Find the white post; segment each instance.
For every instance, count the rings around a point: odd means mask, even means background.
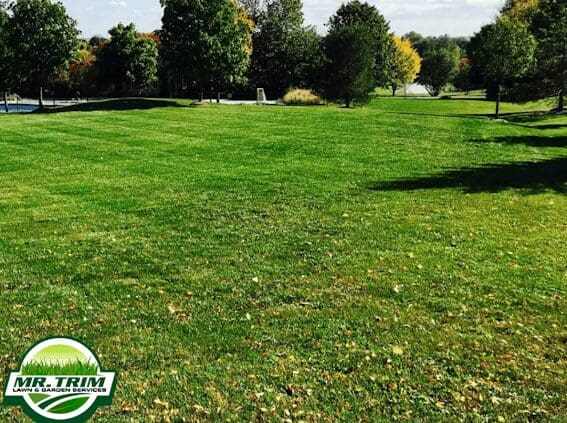
[[[265,92],[266,91],[262,88],[258,88],[257,91],[257,102],[258,104],[262,104],[267,102],[267,98]]]

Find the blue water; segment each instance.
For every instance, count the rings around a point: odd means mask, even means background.
[[[37,109],[39,107],[35,105],[16,105],[10,104],[8,107],[8,111],[11,112],[31,112]],[[0,103],[0,113],[4,113],[5,112],[4,105]]]

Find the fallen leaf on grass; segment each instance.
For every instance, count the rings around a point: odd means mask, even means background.
[[[396,355],[400,356],[404,354],[404,350],[400,347],[399,346],[395,346],[393,347],[392,348],[392,352]]]

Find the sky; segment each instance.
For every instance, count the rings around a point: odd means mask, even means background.
[[[368,2],[375,5],[390,22],[392,31],[400,36],[412,30],[427,35],[437,35],[448,34],[454,36],[466,36],[474,34],[483,25],[490,22],[496,15],[504,0],[369,0]],[[84,37],[95,35],[106,35],[108,29],[121,22],[125,24],[134,22],[140,32],[150,32],[160,27],[162,11],[158,0],[100,0],[96,2],[81,0],[62,0],[71,16],[77,20]],[[321,33],[325,33],[325,24],[329,18],[345,0],[304,0],[305,24],[316,25]]]

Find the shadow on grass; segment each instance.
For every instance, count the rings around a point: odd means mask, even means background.
[[[508,121],[509,123],[528,128],[535,129],[561,129],[567,125],[561,124],[537,125],[526,125],[524,124],[536,122],[563,115],[554,111],[548,112],[531,112],[520,112],[502,113],[500,119]],[[455,113],[451,114],[441,113],[425,113],[413,112],[389,111],[386,113],[394,114],[420,116],[436,117],[459,118],[495,119],[494,113],[465,113],[459,114]]]
[[[510,189],[520,189],[529,190],[531,194],[552,190],[562,194],[567,194],[567,157],[537,162],[527,162],[492,165],[476,168],[468,168],[448,171],[442,174],[415,178],[384,182],[372,185],[370,189],[378,191],[410,191],[428,189],[435,189],[458,188],[468,193],[491,192],[498,192]]]
[[[517,136],[515,137],[500,137],[489,139],[477,139],[471,140],[471,142],[482,143],[498,143],[514,145],[522,145],[536,147],[567,147],[567,136],[546,137],[544,136]]]
[[[567,124],[545,124],[547,125],[542,125],[530,126],[528,127],[534,129],[547,130],[551,130],[567,128]]]
[[[174,100],[135,98],[125,98],[121,99],[117,99],[103,100],[58,107],[46,108],[43,110],[37,110],[36,113],[48,113],[46,114],[73,112],[111,111],[140,110],[147,110],[156,108],[179,107],[191,107],[194,105],[184,105],[180,104]]]

